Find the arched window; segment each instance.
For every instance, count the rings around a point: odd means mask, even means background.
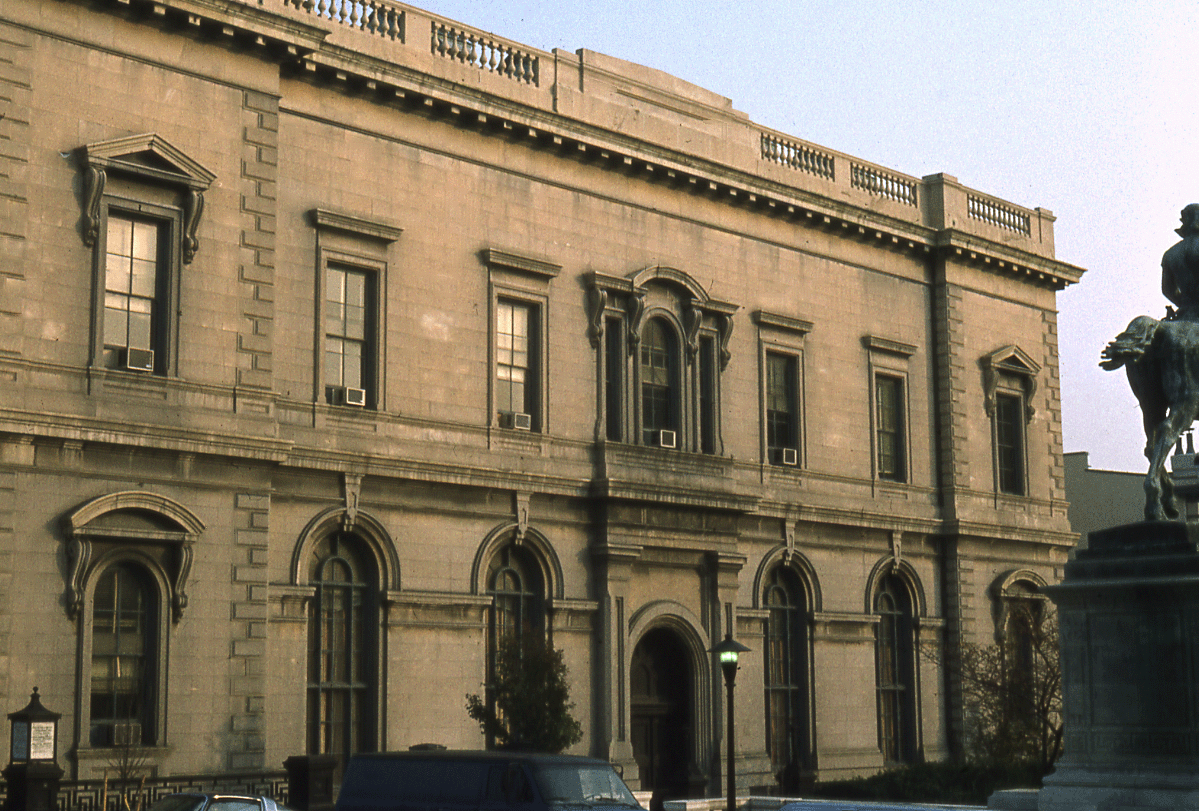
[[[149,768],[158,768],[167,754],[167,689],[172,628],[186,616],[193,547],[205,527],[198,517],[178,502],[148,491],[122,491],[99,496],[74,509],[66,518],[69,545],[65,608],[68,617],[78,625],[79,654],[76,678],[76,757],[82,774],[99,774],[112,756],[111,748],[135,746]]]
[[[314,754],[333,754],[342,759],[342,767],[352,753],[376,750],[377,685],[378,577],[375,565],[359,539],[351,533],[337,532],[315,544],[308,577],[315,590],[309,617],[308,752]]]
[[[808,630],[809,618],[804,588],[795,572],[784,566],[777,566],[771,571],[764,593],[763,605],[768,609],[765,648],[766,742],[774,773],[780,780],[783,791],[792,791],[798,788],[800,772],[810,767],[810,724],[808,694],[809,649]]]
[[[913,759],[916,746],[916,704],[913,615],[912,602],[907,588],[899,576],[893,573],[881,577],[874,598],[874,611],[879,617],[876,632],[876,684],[880,749],[886,763],[907,763]]]
[[[155,743],[156,673],[158,637],[157,606],[160,601],[152,581],[143,568],[132,563],[122,562],[108,567],[97,577],[92,600],[91,625],[90,746],[141,746]]]
[[[663,318],[651,318],[646,323],[642,333],[640,345],[640,376],[643,443],[675,448],[680,429],[679,412],[679,368],[677,342],[673,331]]]
[[[1043,657],[1048,641],[1043,623],[1045,618],[1045,598],[1039,593],[1038,584],[1023,580],[1015,580],[1002,589],[1001,624],[999,635],[1002,645],[1004,676],[1014,722],[1035,724],[1039,657]]]
[[[545,633],[545,598],[543,578],[536,562],[526,550],[514,544],[507,544],[498,551],[491,561],[488,573],[488,592],[493,599],[490,627],[490,646],[493,655],[500,640],[511,637],[521,638],[525,633]]]

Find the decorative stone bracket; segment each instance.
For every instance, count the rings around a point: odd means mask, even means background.
[[[82,146],[79,151],[84,171],[83,242],[90,248],[97,243],[102,219],[102,201],[109,173],[123,174],[143,183],[176,188],[181,191],[183,217],[182,258],[185,265],[192,261],[199,247],[197,233],[204,206],[203,194],[216,178],[214,174],[153,132]]]
[[[631,355],[637,352],[646,309],[647,288],[650,283],[665,283],[683,292],[682,311],[678,314],[682,320],[688,360],[693,363],[698,356],[700,332],[706,319],[712,324],[719,336],[720,368],[724,370],[731,358],[729,344],[734,324],[733,317],[739,306],[710,298],[705,290],[688,274],[672,268],[654,266],[634,273],[625,278],[613,277],[598,273],[591,273],[591,286],[588,297],[589,337],[593,348],[599,349],[605,329],[604,313],[615,300],[623,300],[628,351]]]
[[[1025,421],[1030,422],[1035,414],[1032,399],[1037,390],[1037,376],[1041,367],[1016,345],[1009,345],[987,355],[980,360],[983,372],[986,414],[990,417],[994,417],[997,392],[1001,376],[1005,374],[1020,380],[1024,395]]]

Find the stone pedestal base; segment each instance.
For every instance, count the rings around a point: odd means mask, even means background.
[[[1064,767],[1046,778],[1038,799],[1038,811],[1167,811],[1199,809],[1199,773],[1179,770],[1137,770],[1095,769],[1079,767]]]
[[[1199,525],[1176,522],[1145,522],[1091,533],[1088,547],[1067,564],[1064,582],[1045,590],[1058,606],[1061,639],[1064,715],[1064,753],[1056,772],[1046,778],[1037,802],[1039,811],[1160,811],[1199,808],[1199,636]]]

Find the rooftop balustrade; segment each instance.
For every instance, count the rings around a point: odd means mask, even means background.
[[[247,8],[260,26],[263,12],[278,17],[280,39],[287,41],[289,21],[307,23],[310,44],[298,50],[301,60],[344,76],[369,66],[370,88],[392,81],[394,96],[404,97],[409,88],[453,107],[454,112],[471,109],[508,129],[560,143],[566,137],[605,156],[618,153],[627,165],[650,154],[661,163],[646,174],[672,178],[678,169],[698,179],[691,188],[728,187],[730,200],[758,199],[763,182],[792,191],[802,205],[820,210],[821,198],[843,215],[846,204],[859,210],[865,221],[878,215],[917,227],[910,238],[922,239],[917,229],[953,230],[1052,260],[1054,216],[1046,210],[1025,208],[965,187],[949,174],[913,177],[756,125],[724,98],[665,73],[589,51],[540,51],[404,4],[385,0],[228,0],[227,9]],[[155,0],[155,5],[193,9],[203,0]],[[311,48],[312,31],[321,45]]]

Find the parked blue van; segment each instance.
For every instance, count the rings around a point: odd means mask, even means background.
[[[362,754],[353,756],[348,764],[336,804],[336,811],[625,811],[642,808],[609,762],[595,758],[496,751],[462,751],[442,750]]]

